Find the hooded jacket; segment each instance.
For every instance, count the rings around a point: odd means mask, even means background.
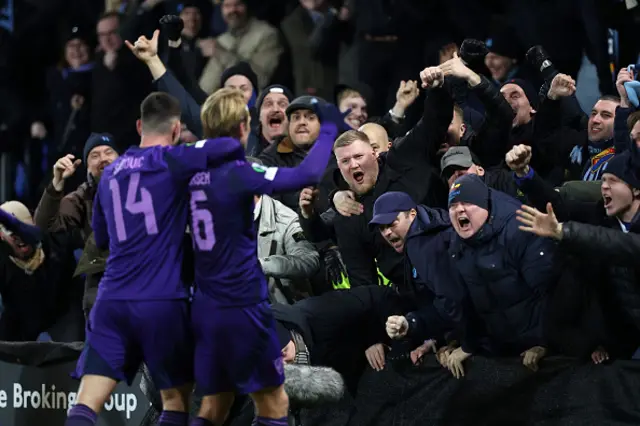
[[[448,212],[441,209],[432,209],[420,204],[417,208],[417,215],[410,228],[405,244],[405,287],[414,293],[414,298],[418,309],[406,315],[409,325],[409,337],[414,340],[421,340],[432,339],[442,340],[445,333],[455,328],[455,322],[460,320],[459,302],[462,296],[462,292],[453,278],[449,256],[447,256],[451,241],[455,234],[451,225]]]
[[[517,355],[533,346],[544,345],[544,314],[550,289],[558,279],[559,269],[555,267],[554,256],[556,245],[552,240],[542,238],[519,230],[515,211],[521,206],[516,200],[502,193],[489,189],[489,216],[481,229],[470,238],[464,240],[456,236],[449,251],[450,258],[468,297],[465,315],[465,335],[461,344],[466,352],[484,351],[497,355]]]

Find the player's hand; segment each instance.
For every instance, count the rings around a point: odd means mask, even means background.
[[[314,213],[314,204],[319,194],[319,190],[312,187],[308,187],[303,189],[300,193],[299,200],[299,205],[302,216],[306,219],[310,219]]]
[[[388,336],[393,339],[401,339],[407,335],[409,325],[406,317],[402,316],[390,316],[387,320],[385,327]]]
[[[426,341],[420,346],[410,352],[410,358],[413,364],[415,365],[419,364],[422,360],[425,354],[431,351],[436,352],[436,342],[437,341],[433,340]]]
[[[576,90],[576,84],[575,80],[568,75],[564,74],[557,74],[552,81],[551,85],[547,93],[547,97],[551,100],[556,100],[562,97],[568,97],[574,94]]]
[[[524,177],[529,171],[529,166],[532,156],[532,152],[531,147],[527,145],[522,144],[513,147],[506,155],[505,158],[506,163],[509,168],[516,173],[516,175],[520,177]]]
[[[339,214],[346,217],[349,217],[353,215],[361,215],[364,211],[364,206],[360,203],[355,200],[355,193],[350,190],[346,190],[342,191],[339,191],[334,194],[333,201],[335,207]]]
[[[53,167],[53,177],[52,184],[56,191],[62,191],[64,187],[64,180],[73,175],[81,163],[81,159],[75,159],[75,156],[69,154],[57,160]]]
[[[383,344],[379,343],[371,346],[365,351],[365,355],[368,362],[372,369],[376,371],[382,371],[385,366],[385,349]]]
[[[461,347],[459,347],[452,352],[449,356],[447,360],[447,367],[451,372],[456,379],[464,377],[464,373],[463,362],[472,355],[463,351]]]
[[[422,88],[427,88],[438,87],[442,85],[444,81],[444,74],[442,70],[438,67],[429,67],[420,72],[420,77],[422,84]]]
[[[124,41],[126,45],[138,59],[145,63],[148,63],[153,60],[157,57],[158,47],[158,40],[160,32],[159,30],[155,30],[151,41],[144,36],[140,36],[133,44],[127,40]]]
[[[545,356],[547,351],[545,347],[539,346],[535,346],[521,353],[521,357],[523,358],[523,365],[533,371],[538,371],[538,364],[541,359]]]

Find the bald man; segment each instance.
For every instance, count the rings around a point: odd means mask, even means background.
[[[389,140],[388,134],[384,127],[378,124],[374,123],[367,123],[363,125],[357,130],[361,131],[367,135],[370,141],[372,147],[375,153],[378,154],[382,152],[387,152],[391,146],[391,142]]]

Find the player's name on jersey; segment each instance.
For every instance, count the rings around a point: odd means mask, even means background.
[[[115,175],[124,170],[139,169],[143,167],[144,157],[121,157],[120,159],[116,160],[116,164],[115,169],[113,174]]]
[[[190,186],[197,186],[210,185],[211,181],[209,172],[199,172],[193,176],[190,182]]]
[[[75,404],[77,393],[57,390],[55,385],[49,385],[41,384],[40,389],[26,389],[19,383],[13,383],[11,390],[0,389],[0,410],[9,407],[16,409],[62,410],[67,411]],[[132,393],[113,393],[110,399],[105,404],[105,410],[121,412],[125,413],[126,419],[130,419],[132,414],[138,408],[138,397]]]

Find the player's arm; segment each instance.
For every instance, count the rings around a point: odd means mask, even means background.
[[[214,168],[227,161],[234,160],[245,157],[240,155],[244,151],[240,142],[232,138],[221,138],[214,140],[202,140],[192,144],[184,144],[165,148],[165,160],[172,174],[176,180],[183,181],[187,181],[196,173],[204,171],[210,168]]]
[[[104,215],[104,211],[101,205],[100,198],[101,191],[99,186],[95,196],[93,205],[92,226],[96,246],[100,249],[107,249],[109,245],[109,239],[106,220]]]
[[[39,243],[42,239],[42,233],[39,227],[24,223],[11,214],[1,209],[0,210],[0,224],[8,230],[20,237],[26,244],[35,245]]]
[[[337,126],[332,122],[324,122],[321,126],[320,135],[305,158],[296,168],[263,167],[256,164],[241,162],[230,171],[230,181],[233,188],[244,193],[256,195],[295,191],[318,184],[323,178],[332,150],[333,143],[337,134]]]

